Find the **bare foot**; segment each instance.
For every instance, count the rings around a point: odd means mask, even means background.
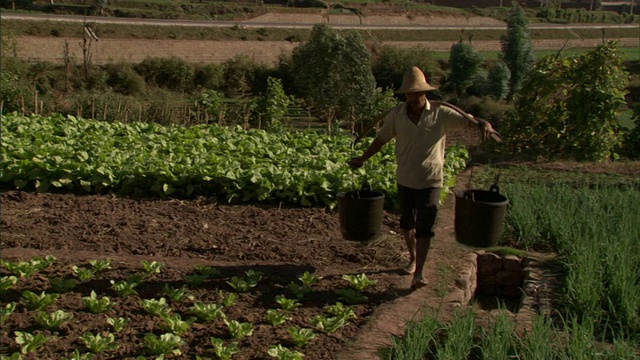
[[[415,271],[416,265],[415,266],[415,261],[411,261],[401,270],[407,275],[413,275]]]
[[[414,290],[424,287],[428,285],[428,282],[425,280],[421,278],[418,278],[414,277],[411,283],[411,284],[410,288]]]

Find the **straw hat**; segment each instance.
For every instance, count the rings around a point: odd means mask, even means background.
[[[402,94],[416,92],[423,92],[438,89],[428,83],[424,74],[419,68],[414,66],[409,69],[403,76],[403,81],[401,87],[395,93]]]

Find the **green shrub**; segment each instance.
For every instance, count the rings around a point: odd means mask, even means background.
[[[242,97],[252,93],[254,84],[256,79],[256,73],[263,65],[258,64],[257,62],[246,55],[239,55],[224,62],[224,86],[223,91],[227,97],[232,98]]]
[[[205,64],[207,65],[198,66],[196,67],[194,77],[194,86],[199,87],[215,90],[219,90],[223,88],[224,84],[224,66],[217,64]]]
[[[135,70],[144,78],[147,83],[155,85],[159,87],[175,91],[185,91],[190,89],[193,78],[193,68],[189,63],[182,59],[177,57],[169,58],[155,58],[147,59],[135,66]]]
[[[114,92],[126,95],[135,95],[144,92],[146,85],[144,80],[134,69],[131,65],[125,64],[109,64],[104,68],[108,76],[106,83]]]

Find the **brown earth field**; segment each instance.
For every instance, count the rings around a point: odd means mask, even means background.
[[[210,337],[222,338],[227,344],[237,341],[241,351],[233,359],[264,359],[270,345],[281,344],[304,353],[306,359],[374,359],[379,349],[390,344],[392,335],[401,335],[406,322],[419,315],[424,306],[438,307],[444,294],[451,287],[463,255],[468,250],[454,242],[452,231],[452,201],[447,201],[442,210],[437,230],[441,235],[432,248],[425,276],[432,286],[413,291],[408,288],[410,278],[399,271],[406,261],[396,213],[385,212],[381,239],[366,243],[344,240],[341,236],[338,213],[322,208],[292,208],[252,205],[241,206],[215,203],[207,200],[144,200],[92,195],[88,196],[11,191],[0,194],[2,206],[1,231],[3,260],[11,262],[52,255],[58,259],[53,266],[24,279],[3,295],[0,304],[3,308],[10,302],[18,303],[16,310],[2,326],[0,333],[0,354],[7,355],[21,350],[14,340],[16,331],[39,333],[55,338],[28,359],[68,359],[74,350],[88,351],[79,339],[85,332],[100,333],[111,331],[106,318],[126,317],[131,320],[125,330],[114,334],[120,348],[99,355],[97,359],[129,359],[145,354],[144,337],[147,333],[162,334],[166,332],[164,319],[146,313],[140,304],[142,299],[166,297],[165,287],[188,288],[185,300],[168,300],[170,311],[185,320],[195,315],[190,310],[196,302],[221,303],[220,292],[239,294],[235,304],[223,310],[229,320],[253,323],[253,334],[241,340],[234,340],[222,319],[196,320],[182,336],[181,355],[169,358],[193,359],[197,356],[215,359]],[[92,268],[88,260],[111,259],[111,268],[97,273],[92,279],[79,282],[74,289],[61,293],[56,303],[45,308],[48,313],[62,308],[74,317],[58,330],[46,330],[36,321],[37,311],[27,309],[20,299],[24,291],[54,293],[53,279],[77,279],[71,267]],[[340,292],[350,287],[343,275],[364,274],[375,283],[361,293],[367,297],[352,304],[354,317],[335,333],[317,330],[311,319],[319,315],[327,315],[327,306],[349,300]],[[302,284],[299,278],[305,271],[321,278],[298,300],[300,307],[287,313],[290,319],[282,325],[272,326],[265,317],[267,309],[280,309],[275,297],[296,298],[290,284]],[[100,297],[109,296],[116,305],[104,314],[92,314],[81,300],[93,291]],[[135,295],[119,296],[109,281],[122,281],[137,273],[144,275]],[[250,269],[264,274],[258,285],[247,292],[238,292],[231,285],[233,277],[245,278]],[[314,329],[316,336],[307,346],[294,346],[287,330],[291,326]],[[146,276],[142,261],[158,261],[165,265],[160,273]],[[198,283],[187,280],[204,272],[203,267],[215,268],[217,273]],[[1,276],[10,275],[4,267]]]
[[[41,333],[50,341],[25,359],[70,359],[75,349],[84,354],[90,350],[79,338],[85,333],[114,334],[118,347],[97,355],[95,359],[132,359],[152,355],[146,347],[145,335],[168,333],[167,321],[157,315],[151,315],[142,306],[142,300],[166,298],[169,311],[192,323],[181,335],[181,343],[176,347],[181,353],[167,356],[174,359],[216,358],[211,338],[222,339],[226,345],[237,344],[240,351],[233,359],[266,359],[269,347],[279,344],[305,354],[305,359],[337,359],[341,360],[378,359],[381,352],[391,344],[393,336],[402,336],[407,322],[420,319],[427,311],[437,312],[444,319],[453,317],[457,307],[445,300],[456,288],[456,280],[463,269],[465,258],[475,249],[456,243],[454,231],[455,197],[449,194],[440,209],[435,230],[436,234],[425,269],[426,287],[416,290],[409,289],[410,277],[399,271],[407,261],[404,243],[399,234],[398,214],[388,211],[384,213],[380,238],[369,243],[343,240],[338,212],[322,208],[302,208],[254,204],[231,205],[204,198],[192,200],[168,199],[135,199],[104,195],[76,195],[4,190],[0,195],[0,255],[3,261],[13,263],[52,255],[57,259],[51,266],[23,279],[0,296],[0,308],[16,302],[16,309],[0,327],[0,356],[21,351],[15,340],[17,332]],[[22,296],[24,291],[58,293],[58,300],[44,309],[48,313],[61,309],[74,316],[58,329],[47,329],[38,322],[38,311],[28,307]],[[339,302],[351,306],[352,316],[335,331],[320,330],[313,318],[331,318],[330,308]],[[238,295],[236,301],[221,311],[226,316],[208,320],[197,317],[192,310],[197,303],[218,304],[231,293]],[[280,295],[298,302],[298,308],[282,312],[287,318],[285,323],[273,326],[268,320],[267,311],[283,308],[277,300]],[[109,297],[115,305],[103,313],[91,313],[83,300],[94,292],[100,297]],[[80,280],[72,267],[92,269],[90,260],[111,259],[111,267],[97,272],[91,279]],[[359,292],[361,299],[349,294],[350,284],[343,276],[364,274],[374,283]],[[307,345],[295,345],[289,331],[291,327],[312,329],[315,336]],[[600,166],[576,163],[534,164],[548,168],[599,172]],[[239,339],[234,338],[227,322],[252,323],[252,335]],[[130,280],[138,275],[134,294],[124,295],[117,292],[112,282]],[[239,278],[247,280],[252,271],[262,274],[256,286],[243,291],[234,286]],[[131,319],[121,332],[115,332],[106,319],[120,317]],[[465,190],[472,172],[471,167],[459,175],[456,190]],[[601,169],[606,172],[638,173],[638,166],[616,168],[610,164]],[[471,147],[479,141],[469,131],[456,137]],[[155,261],[164,265],[159,272],[147,272],[143,264]],[[167,288],[186,290],[183,299],[170,299]],[[301,277],[305,272],[314,275],[318,280],[304,288]],[[75,281],[76,286],[62,291],[59,286],[61,279]],[[10,275],[6,264],[0,267],[2,277]]]
[[[224,294],[237,293],[235,304],[223,309],[227,320],[253,324],[253,335],[235,340],[222,317],[208,321],[197,318],[181,336],[180,355],[168,356],[175,359],[216,358],[210,338],[220,338],[228,345],[235,342],[241,350],[233,359],[266,359],[268,347],[279,344],[304,353],[306,359],[377,359],[380,351],[391,344],[392,336],[402,336],[407,321],[419,318],[425,309],[441,309],[444,317],[450,309],[442,306],[445,295],[455,288],[454,280],[461,269],[464,256],[472,250],[456,242],[453,230],[454,198],[450,195],[441,208],[436,226],[437,239],[433,243],[425,270],[429,286],[414,291],[409,289],[410,277],[399,271],[407,262],[404,243],[399,235],[398,216],[393,212],[384,212],[381,237],[369,243],[343,240],[338,213],[324,208],[303,208],[255,205],[231,205],[204,198],[193,200],[130,199],[106,195],[84,195],[43,193],[5,190],[1,193],[0,254],[3,261],[14,263],[51,255],[57,258],[53,265],[24,278],[0,297],[0,307],[16,302],[16,310],[0,327],[0,355],[8,355],[20,351],[15,332],[41,333],[52,339],[26,359],[69,359],[75,349],[84,354],[88,349],[79,338],[85,333],[113,333],[120,347],[98,355],[96,359],[131,359],[150,354],[145,350],[145,334],[161,335],[168,332],[165,319],[146,313],[141,304],[142,300],[166,298],[172,314],[179,314],[183,320],[196,317],[191,308],[197,303],[219,304]],[[38,311],[27,308],[22,297],[23,291],[57,293],[60,297],[44,311],[64,310],[74,316],[58,329],[46,329],[37,322]],[[312,319],[318,316],[331,317],[327,308],[339,302],[352,306],[353,314],[343,326],[332,332],[319,330]],[[276,301],[278,295],[297,300],[300,307],[284,313],[289,317],[284,324],[272,326],[266,318],[267,310],[282,308]],[[361,292],[366,298],[357,299],[345,293],[351,286],[342,276],[363,274],[374,283]],[[111,268],[97,272],[93,278],[80,281],[71,266],[92,269],[90,260],[111,259]],[[94,290],[99,298],[107,295],[115,305],[104,313],[91,313],[83,302]],[[247,279],[248,271],[258,271],[263,275],[256,286],[243,293],[233,288],[234,278]],[[313,329],[316,337],[305,346],[293,345],[289,327]],[[141,275],[134,295],[118,295],[111,282],[128,281],[133,275]],[[300,278],[306,271],[320,279],[298,297],[296,289],[302,285]],[[115,333],[106,319],[120,317],[131,319],[123,331]],[[164,265],[159,273],[146,274],[143,262],[157,261]],[[186,296],[180,300],[169,299],[167,288],[186,288]],[[77,281],[77,285],[64,291],[55,286],[61,279]],[[7,266],[1,266],[0,273],[3,277],[10,275]],[[461,175],[461,189],[468,180],[468,173]],[[208,269],[215,269],[215,274],[206,275]]]
[[[127,63],[138,63],[150,57],[178,57],[192,63],[223,63],[240,55],[245,55],[257,62],[276,66],[282,55],[291,54],[300,43],[285,41],[218,41],[202,39],[194,40],[115,38],[104,37],[91,45],[91,62],[96,65],[122,62]],[[385,9],[368,10],[373,14],[363,17],[352,15],[331,15],[329,19],[326,14],[293,14],[271,13],[237,22],[238,26],[248,26],[256,22],[276,24],[308,24],[327,23],[331,25],[356,25],[360,24],[382,26],[439,25],[503,25],[500,21],[492,18],[477,16],[457,16],[438,14],[427,15],[389,12],[386,17],[382,15]],[[62,37],[18,36],[16,41],[18,45],[15,53],[18,58],[33,62],[50,62],[64,65],[66,48],[69,57],[79,64],[83,58],[82,38]],[[380,41],[372,35],[364,39],[368,47],[391,46],[405,48],[420,47],[439,52],[448,52],[457,41],[439,41],[435,39],[425,39],[421,41]],[[594,48],[602,43],[602,38],[582,38],[577,37],[569,39],[535,39],[532,46],[537,49],[555,49]],[[473,40],[472,45],[476,51],[501,51],[500,40]],[[634,47],[638,45],[638,38],[619,38],[607,40],[617,40],[622,47]]]

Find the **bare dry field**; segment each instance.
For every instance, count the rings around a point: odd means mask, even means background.
[[[300,43],[285,41],[224,41],[202,40],[177,40],[167,39],[161,40],[104,38],[91,44],[92,63],[99,65],[110,63],[137,63],[152,57],[180,57],[191,63],[222,63],[239,55],[246,55],[257,62],[269,65],[275,65],[282,54],[290,54]],[[484,17],[424,16],[411,16],[407,14],[384,16],[329,15],[320,13],[316,14],[280,14],[272,13],[248,20],[244,23],[270,23],[309,24],[322,23],[346,25],[353,24],[384,25],[394,26],[403,25],[501,25],[501,21]],[[68,43],[69,56],[77,62],[81,62],[83,58],[81,38],[67,37],[50,37],[20,36],[17,42],[19,46],[15,54],[20,58],[32,62],[49,62],[63,65],[65,49]],[[364,39],[369,46],[423,47],[438,52],[447,52],[455,42],[450,40],[424,39],[424,41],[380,41],[372,35]],[[600,44],[602,39],[562,39],[534,40],[534,47],[538,49],[552,49],[591,48]],[[479,51],[500,51],[500,41],[496,40],[477,40],[472,42],[472,46]],[[638,38],[617,39],[623,47],[637,46]]]

